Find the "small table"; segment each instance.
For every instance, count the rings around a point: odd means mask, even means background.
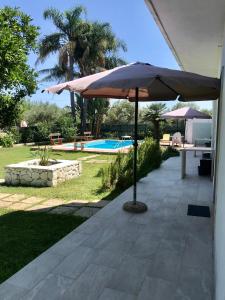
[[[186,174],[186,152],[188,151],[192,151],[196,153],[197,152],[209,152],[213,153],[213,149],[209,147],[190,147],[188,148],[184,148],[180,149],[181,153],[181,179],[185,178]]]

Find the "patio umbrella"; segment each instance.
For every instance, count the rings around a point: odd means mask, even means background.
[[[161,117],[163,119],[183,119],[185,122],[185,129],[186,127],[186,120],[189,119],[195,119],[193,118],[200,119],[211,119],[211,116],[207,114],[200,111],[194,109],[190,107],[185,107],[178,109],[162,114]],[[184,136],[184,141],[185,139],[185,134]]]
[[[145,63],[137,62],[101,72],[78,79],[50,87],[44,91],[60,94],[63,90],[67,90],[77,92],[86,98],[92,98],[99,97],[106,98],[127,99],[131,101],[135,101],[135,115],[134,138],[134,154],[133,177],[133,200],[125,203],[123,207],[126,210],[134,212],[142,212],[147,210],[147,206],[143,203],[136,200],[137,165],[137,145],[138,101],[149,101],[172,100],[179,99],[183,101],[198,100],[212,100],[218,98],[220,89],[220,81],[217,79],[203,76],[187,72],[162,68]]]

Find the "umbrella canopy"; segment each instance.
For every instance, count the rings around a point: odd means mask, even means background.
[[[178,109],[162,114],[161,118],[164,119],[192,119],[196,118],[201,119],[209,119],[212,117],[207,114],[194,109],[190,107],[184,107],[179,109]]]
[[[139,88],[138,95],[138,100],[145,101],[175,100],[179,96],[180,100],[184,101],[197,100],[209,100],[218,99],[220,87],[220,82],[218,79],[199,75],[192,73],[153,66],[147,63],[141,63],[137,62],[105,71],[78,79],[50,87],[45,90],[46,91],[54,93],[60,93],[64,90],[74,91],[82,94],[83,97],[88,98],[98,97],[124,99],[135,100],[135,88]]]
[[[141,63],[137,62],[98,73],[47,88],[45,91],[60,94],[63,90],[67,90],[77,92],[86,98],[93,98],[98,97],[107,98],[128,99],[135,102],[135,116],[134,139],[133,190],[133,200],[124,204],[124,209],[133,212],[143,212],[147,210],[147,206],[143,203],[136,200],[137,164],[137,141],[138,137],[137,133],[138,113],[138,101],[148,101],[173,100],[177,98],[183,101],[198,100],[211,100],[219,98],[220,87],[220,83],[219,79],[207,77],[191,73],[153,66],[147,63]]]

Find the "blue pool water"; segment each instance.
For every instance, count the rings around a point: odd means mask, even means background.
[[[121,148],[132,146],[133,142],[132,140],[98,140],[96,141],[92,141],[85,143],[84,148],[99,149],[111,149],[109,150],[118,149],[123,149]],[[64,145],[64,147],[69,148],[73,148],[75,144],[71,143],[69,144]],[[79,144],[78,142],[78,146],[79,148]]]

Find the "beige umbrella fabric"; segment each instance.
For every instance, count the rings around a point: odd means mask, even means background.
[[[138,120],[138,101],[147,101],[174,100],[178,98],[183,101],[198,100],[211,100],[219,98],[220,84],[219,79],[212,78],[186,72],[157,67],[146,63],[141,63],[137,62],[98,73],[51,87],[47,88],[45,91],[59,94],[64,90],[74,91],[80,93],[83,97],[88,98],[100,97],[107,98],[128,99],[135,102],[135,115],[134,138],[134,156],[133,175],[134,179],[133,186],[133,201],[128,201],[123,206],[125,210],[137,213],[146,211],[147,207],[143,202],[136,201],[137,163],[137,152],[138,142],[137,126]]]
[[[105,71],[78,79],[50,87],[45,90],[46,91],[54,93],[60,93],[64,90],[74,91],[82,94],[82,96],[86,98],[101,97],[135,100],[135,88],[139,87],[138,99],[141,101],[160,101],[175,100],[179,95],[180,101],[187,101],[212,100],[217,99],[219,95],[220,85],[219,79],[204,76],[187,72],[158,67],[145,63],[139,63],[137,62]]]

